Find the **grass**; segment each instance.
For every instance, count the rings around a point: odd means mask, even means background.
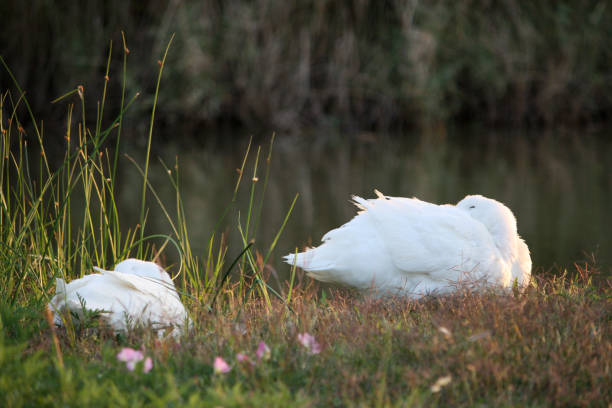
[[[272,299],[270,306],[262,296],[243,302],[237,295],[239,282],[228,286],[212,313],[202,307],[189,308],[197,327],[177,342],[172,339],[161,341],[145,330],[117,336],[106,330],[82,333],[73,340],[58,329],[59,343],[65,366],[60,366],[53,348],[52,335],[39,307],[3,306],[0,363],[0,390],[5,406],[57,405],[66,406],[170,406],[607,406],[611,400],[609,377],[612,354],[610,346],[610,281],[595,283],[584,267],[578,267],[576,276],[540,278],[524,295],[462,294],[419,301],[362,299],[347,291],[329,290],[324,298],[311,282],[299,282],[293,289],[290,313],[281,301]],[[154,361],[154,369],[147,374],[127,371],[115,356],[124,345],[143,349]],[[236,361],[237,352],[245,352],[255,361],[255,350],[261,340],[271,348],[270,358],[253,365]],[[311,355],[297,342],[297,333],[311,332],[323,346],[321,354]],[[219,355],[233,367],[228,374],[213,374],[212,362]],[[434,383],[449,376],[450,382],[435,393]]]
[[[192,253],[189,238],[189,220],[182,207],[180,166],[166,166],[169,181],[177,193],[172,207],[160,200],[148,176],[149,155],[143,164],[132,159],[135,171],[142,175],[140,224],[125,229],[115,195],[116,171],[123,119],[136,99],[123,89],[119,114],[109,119],[104,115],[107,86],[103,86],[95,120],[87,118],[82,85],[57,100],[68,101],[63,160],[56,164],[46,154],[48,136],[43,122],[38,123],[15,81],[16,94],[2,92],[0,102],[0,129],[2,133],[2,155],[0,159],[0,405],[8,407],[31,406],[362,406],[607,406],[610,402],[610,282],[589,265],[578,265],[573,273],[537,277],[526,293],[505,295],[464,293],[418,301],[402,299],[371,300],[345,290],[323,289],[293,269],[290,281],[271,286],[269,263],[297,198],[290,204],[271,243],[258,241],[259,215],[264,204],[274,140],[266,150],[249,145],[239,169],[233,197],[211,235],[207,250],[202,254]],[[93,265],[108,267],[129,256],[163,260],[165,251],[177,251],[181,263],[169,266],[195,326],[178,339],[160,339],[146,327],[115,335],[91,314],[81,326],[55,330],[45,315],[45,306],[53,292],[55,277],[71,280],[90,272]],[[142,348],[155,364],[151,372],[129,371],[115,357],[122,347]],[[172,234],[162,235],[147,230],[147,216],[152,203],[162,208]],[[298,333],[312,333],[323,347],[320,354],[310,354],[297,340]],[[241,248],[229,248],[223,226],[229,222],[240,235]],[[222,357],[233,367],[227,374],[214,373],[214,358]],[[254,352],[262,340],[270,347],[269,357],[258,361]],[[236,196],[245,193],[249,196],[247,208],[237,208]],[[256,365],[237,362],[238,352],[247,353]],[[154,129],[152,113],[147,148],[150,152]],[[123,44],[124,75],[128,47]],[[112,50],[110,46],[106,72],[108,77]]]

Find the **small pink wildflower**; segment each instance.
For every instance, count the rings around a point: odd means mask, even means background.
[[[256,355],[259,360],[264,359],[268,359],[270,356],[270,349],[266,344],[264,341],[261,341],[258,346],[256,353]]]
[[[214,372],[218,374],[221,373],[227,373],[232,369],[229,365],[224,359],[220,357],[216,357],[214,361],[213,368],[214,366]]]
[[[128,347],[124,347],[116,356],[118,360],[126,363],[126,367],[132,372],[135,368],[136,364],[144,359],[143,351],[133,349]],[[150,357],[145,362],[145,373],[149,371],[152,367],[152,361]],[[146,369],[149,365],[150,363],[150,368]]]
[[[144,373],[148,373],[153,367],[153,363],[151,357],[147,357],[144,362],[143,371]]]
[[[136,350],[128,347],[124,347],[117,355],[117,359],[124,362],[133,361],[139,361],[143,359],[143,355],[141,351],[140,350]]]
[[[306,332],[307,333],[298,334],[298,342],[308,350],[310,354],[319,354],[321,351],[321,345],[316,341],[315,337],[310,334]]]

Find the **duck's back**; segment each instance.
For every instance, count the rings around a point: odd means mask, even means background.
[[[353,198],[362,211],[348,223],[324,235],[322,245],[298,255],[296,263],[315,279],[346,284],[363,289],[370,287],[385,293],[399,293],[417,296],[433,291],[443,292],[452,289],[457,282],[480,280],[486,277],[490,283],[503,284],[510,276],[509,268],[504,265],[490,235],[483,224],[466,215],[464,211],[452,206],[431,204],[417,199],[384,197],[367,200],[357,197]],[[293,259],[289,256],[286,260],[292,264]]]

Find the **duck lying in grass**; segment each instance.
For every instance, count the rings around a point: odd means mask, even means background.
[[[155,331],[173,326],[179,329],[190,319],[167,272],[157,264],[136,259],[127,259],[117,264],[112,272],[97,267],[93,268],[100,273],[88,275],[67,284],[62,278],[57,278],[55,295],[49,305],[54,314],[54,320],[57,325],[62,325],[67,311],[82,319],[86,311],[97,311],[116,331],[125,331],[129,326],[141,324],[150,325]]]
[[[516,219],[509,208],[497,201],[478,195],[468,195],[456,205],[437,205],[412,198],[388,197],[375,190],[378,198],[367,200],[356,196],[352,199],[360,211],[351,221],[325,234],[319,247],[311,248],[302,253],[286,255],[285,262],[303,268],[309,276],[320,281],[347,285],[379,295],[402,295],[417,298],[427,294],[448,293],[460,287],[479,288],[493,287],[510,288],[514,285],[523,288],[530,280],[532,263],[527,245],[518,235]]]

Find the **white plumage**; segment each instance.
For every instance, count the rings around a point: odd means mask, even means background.
[[[174,326],[180,329],[190,319],[167,272],[157,264],[136,259],[127,259],[117,264],[112,272],[95,267],[99,274],[86,275],[67,284],[59,277],[56,283],[56,293],[49,305],[54,314],[55,324],[62,325],[62,314],[68,310],[82,317],[83,313],[82,299],[86,310],[102,310],[102,315],[116,331],[125,331],[130,325],[149,324],[156,330]]]
[[[311,248],[302,253],[286,255],[285,261],[304,269],[309,276],[317,280],[348,285],[377,294],[399,294],[416,298],[431,293],[445,293],[466,285],[473,288],[492,287],[510,288],[515,282],[522,288],[529,282],[532,264],[528,248],[517,232],[516,218],[507,207],[495,200],[478,195],[467,196],[456,205],[437,205],[413,198],[387,197],[376,191],[377,199],[364,199],[354,195],[353,200],[360,210],[351,221],[325,234],[319,247]]]

